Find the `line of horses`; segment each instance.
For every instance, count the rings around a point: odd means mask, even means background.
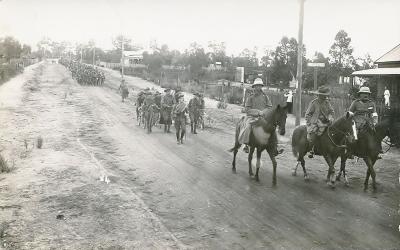
[[[335,181],[339,181],[343,173],[345,180],[345,185],[349,184],[346,173],[346,162],[349,156],[348,149],[354,155],[364,160],[367,166],[367,170],[364,185],[364,191],[368,188],[369,177],[372,177],[372,188],[376,191],[376,175],[374,167],[379,155],[379,147],[377,146],[385,137],[394,138],[396,133],[393,126],[394,115],[384,116],[380,122],[373,128],[367,127],[357,132],[354,120],[354,114],[350,112],[346,112],[345,114],[333,122],[318,139],[315,145],[317,150],[316,154],[323,156],[328,166],[327,183],[330,187],[335,188]],[[250,151],[248,157],[249,176],[253,176],[252,161],[254,151],[257,150],[257,156],[255,180],[259,181],[259,176],[260,160],[262,152],[266,150],[271,160],[273,168],[273,174],[272,178],[273,186],[277,183],[276,173],[277,163],[275,157],[263,139],[277,129],[281,135],[285,135],[285,130],[287,115],[287,107],[283,107],[279,105],[274,108],[269,110],[264,110],[257,122],[253,124],[249,143]],[[304,157],[311,149],[307,139],[307,132],[305,124],[296,127],[293,132],[291,140],[292,149],[293,153],[297,160],[297,164],[294,168],[292,174],[296,175],[298,165],[302,166],[305,180],[309,179],[306,169]],[[239,126],[237,126],[235,136],[235,145],[229,152],[233,152],[232,171],[236,174],[236,155],[241,146],[238,141],[239,133]],[[341,160],[341,166],[339,172],[335,179],[335,163],[340,156]]]

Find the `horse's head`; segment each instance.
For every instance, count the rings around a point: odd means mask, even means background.
[[[358,138],[358,136],[356,126],[354,119],[354,113],[347,111],[344,115],[335,121],[332,125],[334,128],[345,136],[347,142],[351,143],[355,142]]]
[[[287,106],[283,107],[279,105],[277,105],[277,107],[271,110],[272,109],[267,109],[262,111],[262,117],[268,122],[272,122],[275,127],[278,127],[278,130],[280,135],[284,135],[285,134],[285,130],[287,115]]]

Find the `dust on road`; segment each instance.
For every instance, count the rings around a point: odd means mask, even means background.
[[[61,65],[43,63],[28,69],[20,80],[20,94],[10,99],[20,98],[20,102],[12,102],[0,108],[0,138],[4,156],[15,161],[16,171],[0,175],[0,215],[1,221],[0,244],[11,249],[53,248],[58,249],[175,249],[179,248],[208,249],[398,249],[400,245],[398,208],[399,186],[397,180],[400,158],[398,152],[392,152],[376,165],[378,185],[378,193],[361,191],[366,168],[362,163],[349,164],[350,189],[339,184],[335,191],[330,189],[324,183],[327,167],[321,159],[307,162],[311,180],[308,184],[300,177],[292,177],[290,173],[295,163],[287,139],[281,138],[285,153],[278,158],[278,187],[272,189],[271,164],[264,160],[260,174],[260,184],[247,177],[247,166],[245,154],[238,154],[238,175],[231,172],[231,156],[227,151],[233,144],[231,114],[217,124],[218,129],[207,129],[196,135],[188,135],[184,145],[176,145],[173,134],[165,134],[157,127],[151,135],[136,125],[134,100],[123,104],[116,90],[118,83],[117,73],[107,72],[106,88],[79,86]],[[133,87],[143,87],[150,83],[128,76],[126,81]],[[36,149],[32,144],[40,134],[44,139],[43,149]],[[7,96],[10,88],[6,85],[0,88],[0,96]],[[224,111],[213,111],[215,117]],[[24,146],[24,141],[29,141],[28,150]]]

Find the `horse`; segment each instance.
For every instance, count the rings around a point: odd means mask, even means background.
[[[391,116],[382,118],[384,119],[376,125],[375,128],[371,127],[368,123],[360,129],[358,139],[353,143],[349,144],[349,148],[351,153],[356,156],[363,159],[367,166],[367,170],[366,177],[364,184],[364,190],[367,190],[368,186],[369,178],[372,177],[372,186],[374,191],[376,191],[376,174],[374,168],[374,166],[378,158],[379,153],[380,149],[379,145],[385,137],[389,137],[391,141],[391,144],[395,144],[394,138],[393,117]],[[340,181],[341,176],[342,172],[345,179],[345,185],[348,186],[349,184],[347,177],[345,168],[346,166],[346,162],[348,158],[348,154],[343,154],[341,157],[341,167],[339,172],[336,178],[337,181]]]
[[[334,165],[338,157],[344,155],[347,145],[357,139],[357,134],[354,119],[353,121],[354,114],[348,111],[343,116],[339,118],[330,125],[316,141],[315,144],[316,153],[323,156],[328,165],[327,184],[333,188],[335,187],[335,181],[334,174],[335,170]],[[293,170],[292,175],[296,176],[298,165],[301,164],[304,174],[304,180],[310,180],[306,170],[304,157],[311,149],[311,148],[307,139],[307,129],[305,125],[300,125],[294,129],[292,137],[292,151],[297,160],[297,164]]]
[[[277,184],[276,175],[277,161],[276,163],[274,148],[272,148],[268,145],[269,139],[272,133],[275,133],[276,128],[279,127],[279,135],[285,135],[285,130],[287,114],[287,108],[277,105],[277,107],[272,109],[266,109],[262,111],[259,119],[252,125],[249,144],[250,150],[248,157],[249,171],[250,177],[253,176],[252,163],[253,154],[256,148],[257,151],[256,173],[254,177],[256,181],[259,181],[259,175],[260,161],[261,155],[264,150],[267,150],[273,166],[273,186]],[[237,123],[235,134],[235,144],[233,148],[228,151],[233,152],[232,171],[236,174],[236,156],[238,151],[241,146],[239,142],[240,124],[243,119]]]
[[[148,107],[147,108],[144,113],[145,125],[145,130],[147,127],[147,133],[151,133],[152,132],[152,128],[155,122],[156,121],[154,121],[156,117],[155,115],[159,108],[156,104],[153,104]]]

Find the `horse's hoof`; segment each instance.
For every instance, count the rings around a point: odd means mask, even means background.
[[[259,182],[259,177],[257,176],[255,176],[255,181]]]
[[[232,168],[232,171],[235,175],[236,173],[236,169],[234,168]]]
[[[345,184],[344,182],[345,187],[350,187],[350,183],[346,181]]]
[[[331,181],[327,182],[327,185],[332,189],[336,188],[335,187],[335,183],[333,182],[329,182]]]
[[[249,173],[249,176],[252,177],[255,175],[253,173]]]
[[[307,183],[310,179],[308,175],[305,175],[304,178],[304,179]]]
[[[297,176],[297,172],[296,171],[292,171],[292,176]]]
[[[341,181],[341,177],[339,176],[337,176],[336,179],[336,181]]]

